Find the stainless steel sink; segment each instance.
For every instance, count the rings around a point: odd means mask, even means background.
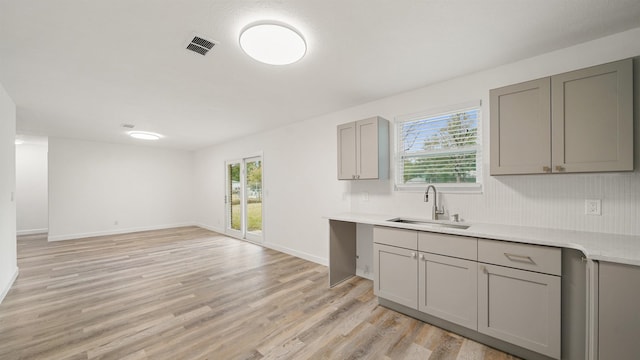
[[[397,218],[393,218],[386,221],[399,223],[403,223],[417,225],[435,228],[442,228],[463,229],[461,230],[468,229],[471,225],[454,224],[450,222],[440,220],[429,220],[406,218],[399,217]]]

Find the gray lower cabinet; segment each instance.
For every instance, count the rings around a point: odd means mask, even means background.
[[[374,290],[375,295],[414,309],[418,308],[418,268],[417,251],[398,247],[374,243],[374,269],[375,273]]]
[[[561,280],[562,250],[557,248],[510,242],[480,239],[478,245],[478,331],[482,333],[556,359],[561,358]]]
[[[416,314],[426,314],[473,331],[465,333],[470,336],[482,334],[517,347],[522,350],[512,350],[530,357],[561,358],[561,292],[562,250],[557,248],[502,241],[375,226],[374,231],[374,293],[381,298],[417,310]]]
[[[478,331],[482,333],[548,356],[560,360],[561,346],[561,278],[557,276],[516,269],[500,266],[480,263],[478,274]]]
[[[598,351],[600,360],[614,359],[619,360],[639,359],[640,353],[640,267],[606,262],[599,262],[599,277],[598,322],[599,326],[598,335]]]
[[[418,310],[468,328],[477,330],[477,262],[427,253],[419,253],[419,299]]]

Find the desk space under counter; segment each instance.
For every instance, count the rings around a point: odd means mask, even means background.
[[[329,270],[330,286],[335,286],[364,269],[356,269],[356,262],[365,267],[373,265],[373,270],[363,276],[374,280],[374,289],[381,305],[526,359],[611,359],[632,359],[637,353],[636,336],[640,331],[640,314],[632,305],[640,302],[640,258],[640,237],[590,233],[485,224],[471,225],[467,231],[446,229],[430,231],[409,225],[387,224],[385,215],[349,214],[330,218],[330,249]],[[630,251],[599,245],[596,239],[608,239]],[[345,254],[347,248],[353,256],[343,256],[339,266],[333,261],[334,252]],[[615,278],[624,278],[624,283],[634,285],[627,287],[619,285]]]

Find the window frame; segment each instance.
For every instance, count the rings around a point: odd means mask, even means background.
[[[428,185],[435,185],[439,193],[464,193],[477,194],[483,192],[482,171],[483,158],[482,147],[482,100],[477,100],[439,108],[432,109],[415,113],[396,116],[394,120],[394,125],[396,148],[394,156],[394,190],[397,191],[423,192]],[[407,122],[426,119],[443,115],[467,111],[477,109],[478,113],[476,156],[476,183],[425,183],[409,184],[401,183],[403,174],[401,170],[404,155],[401,128],[402,124]]]

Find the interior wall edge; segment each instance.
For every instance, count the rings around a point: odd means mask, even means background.
[[[2,302],[12,287],[19,274],[19,269],[20,268],[16,267],[13,274],[10,279],[8,283],[6,284],[0,293],[0,303],[2,303]]]

